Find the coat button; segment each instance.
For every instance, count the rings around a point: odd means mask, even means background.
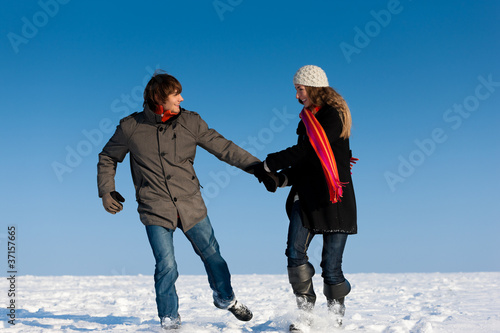
[[[164,152],[162,152],[161,155],[163,157],[167,154]]]
[[[163,128],[161,127],[160,126],[158,130],[161,132],[163,131]]]
[[[175,201],[173,202],[177,202],[177,198],[175,196],[173,200]]]
[[[192,180],[196,179],[195,178],[195,176],[192,176]]]
[[[171,178],[171,175],[169,175],[165,178],[168,180],[172,179]]]

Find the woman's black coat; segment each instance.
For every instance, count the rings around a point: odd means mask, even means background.
[[[297,129],[298,139],[297,144],[279,152],[269,154],[266,159],[267,165],[271,171],[283,170],[288,179],[288,185],[293,185],[287,200],[286,209],[289,217],[295,194],[299,195],[302,212],[302,220],[305,227],[316,233],[337,232],[356,234],[357,230],[356,202],[350,168],[350,159],[352,155],[349,144],[349,139],[340,138],[342,127],[341,119],[338,111],[332,107],[326,106],[318,111],[315,116],[325,131],[333,151],[338,170],[340,181],[348,183],[343,187],[343,195],[340,202],[335,203],[331,202],[326,180],[321,163],[308,138],[304,124],[300,122]]]

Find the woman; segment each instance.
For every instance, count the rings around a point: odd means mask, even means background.
[[[258,178],[263,171],[272,172],[280,171],[278,186],[292,186],[286,205],[287,213],[290,220],[286,253],[288,260],[288,274],[293,291],[297,298],[297,306],[306,314],[313,309],[316,298],[312,282],[315,271],[307,256],[308,247],[315,234],[323,234],[323,246],[321,266],[324,283],[323,293],[326,297],[329,311],[335,318],[337,324],[341,325],[345,310],[344,297],[350,292],[350,284],[344,277],[341,266],[343,253],[348,234],[357,234],[356,205],[349,163],[357,161],[352,158],[349,142],[351,123],[350,111],[344,99],[329,84],[325,73],[320,67],[308,65],[299,69],[293,79],[296,91],[296,99],[305,106],[300,115],[301,121],[297,127],[298,140],[297,144],[279,152],[269,154],[263,163],[254,166],[254,173]],[[299,331],[300,324],[291,324],[290,331]]]

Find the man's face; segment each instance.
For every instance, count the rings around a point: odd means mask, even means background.
[[[172,94],[168,95],[167,99],[162,105],[164,110],[169,110],[174,113],[178,113],[180,110],[180,103],[184,100],[180,94],[176,91]]]

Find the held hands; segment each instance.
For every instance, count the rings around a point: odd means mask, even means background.
[[[119,212],[123,209],[123,205],[120,203],[125,201],[125,200],[118,192],[114,191],[109,193],[104,194],[102,198],[103,204],[104,207],[106,211],[112,214],[115,214]]]
[[[264,183],[264,185],[269,192],[275,192],[278,187],[280,183],[280,180],[277,174],[273,172],[274,173],[267,172],[264,168],[264,162],[260,162],[251,165],[246,168],[245,167],[245,171],[250,173],[254,175],[258,179],[260,183]]]

